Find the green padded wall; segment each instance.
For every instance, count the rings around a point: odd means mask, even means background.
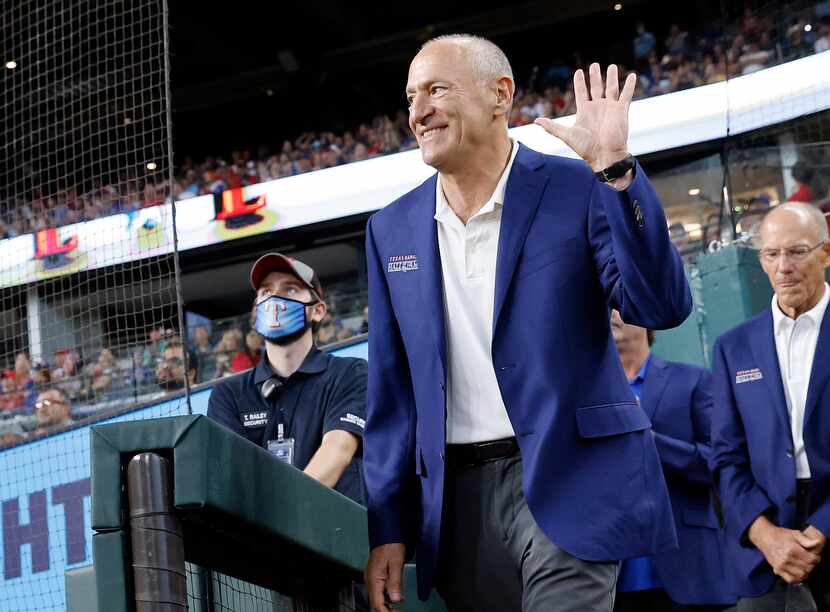
[[[772,295],[770,284],[758,261],[756,250],[742,245],[732,245],[719,251],[701,255],[694,266],[686,268],[695,304],[695,310],[682,325],[675,329],[657,332],[655,336],[654,352],[665,359],[709,367],[712,347],[716,338],[769,306]]]
[[[93,535],[93,553],[96,591],[99,610],[107,612],[130,612],[135,608],[131,597],[132,567],[128,554],[128,537],[124,531],[111,531],[104,533],[97,533]]]
[[[196,415],[101,425],[92,428],[92,508],[95,549],[94,563],[100,604],[109,611],[125,611],[132,571],[125,557],[129,542],[124,532],[128,528],[124,495],[125,465],[134,454],[144,451],[154,451],[173,459],[174,504],[184,524],[187,560],[283,592],[305,592],[320,585],[319,577],[325,575],[332,584],[339,580],[359,580],[369,554],[366,512],[363,507],[271,456],[268,452],[205,417]],[[411,612],[441,612],[444,608],[437,596],[422,605],[414,594],[415,578],[413,569],[407,569],[407,609]],[[271,586],[277,575],[292,576],[285,582]]]
[[[683,324],[674,329],[655,332],[655,341],[652,347],[654,353],[666,360],[693,364],[703,367],[707,367],[708,363],[702,340],[701,329],[702,323],[701,312],[698,306],[703,302],[700,275],[696,267],[687,267],[686,272],[692,292],[695,307],[690,315]]]
[[[707,352],[707,359],[718,336],[747,320],[770,305],[773,292],[768,279],[761,267],[757,255],[757,251],[751,248],[733,245],[717,252],[703,255],[697,260],[701,281],[703,313],[702,320],[703,341]]]

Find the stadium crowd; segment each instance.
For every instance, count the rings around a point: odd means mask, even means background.
[[[32,361],[24,351],[16,355],[14,367],[0,372],[0,447],[50,433],[107,408],[123,407],[125,401],[136,403],[155,400],[166,394],[183,390],[185,373],[191,385],[221,379],[247,370],[257,365],[261,359],[263,339],[252,327],[248,314],[189,327],[187,343],[183,343],[178,333],[171,328],[155,327],[148,332],[146,343],[120,348],[102,348],[86,358],[78,348],[57,350],[49,361]],[[328,313],[316,333],[315,344],[324,347],[368,332],[368,307],[364,306],[360,315],[344,316]]]
[[[783,11],[774,17],[761,15],[747,8],[742,18],[728,30],[716,30],[711,26],[694,32],[672,23],[663,41],[641,22],[632,40],[626,66],[639,73],[638,97],[649,97],[678,91],[750,73],[772,65],[830,49],[830,2],[820,2],[807,12]],[[233,151],[229,157],[210,157],[198,163],[187,157],[177,170],[177,178],[172,188],[174,197],[183,199],[322,169],[415,148],[417,144],[409,131],[406,112],[400,110],[392,116],[379,116],[339,135],[332,132],[305,132],[292,140],[285,140],[276,152],[266,145],[255,151]],[[160,177],[158,183],[135,175],[82,193],[71,187],[49,194],[35,189],[30,198],[0,201],[0,239],[7,238],[161,204],[171,196],[169,184]],[[510,122],[513,126],[529,124],[538,116],[558,117],[572,114],[575,110],[571,78],[574,68],[587,64],[577,52],[570,62],[558,59],[546,67],[533,69],[516,94]]]

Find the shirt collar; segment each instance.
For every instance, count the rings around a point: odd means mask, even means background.
[[[503,206],[505,197],[506,185],[508,179],[519,148],[518,143],[515,139],[510,139],[512,144],[511,154],[507,164],[495,188],[493,193],[485,204],[477,211],[473,217],[493,212],[497,206]],[[436,221],[453,223],[452,218],[459,222],[460,220],[451,208],[443,192],[441,184],[440,172],[437,177],[436,188],[436,212],[434,217]]]
[[[633,380],[630,381],[630,383],[640,383],[644,382],[644,381],[651,358],[650,352],[646,359],[643,363],[641,367],[635,375]]]
[[[829,302],[830,302],[830,287],[825,281],[823,296],[813,308],[799,316],[798,319],[805,317],[809,319],[816,327],[820,326]],[[771,301],[771,309],[773,317],[774,335],[779,334],[783,327],[795,323],[795,321],[783,313],[778,305],[777,296],[774,294]]]
[[[330,355],[321,351],[316,347],[312,347],[295,374],[299,372],[303,374],[317,374],[326,370],[331,359]],[[276,374],[273,369],[267,357],[267,352],[263,349],[262,356],[254,372],[254,383],[259,384],[272,377]]]

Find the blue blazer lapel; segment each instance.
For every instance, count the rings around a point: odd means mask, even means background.
[[[549,179],[544,175],[534,171],[543,165],[543,157],[538,153],[520,144],[506,187],[501,220],[496,270],[493,327],[494,332],[502,309],[513,274],[527,234],[540,202],[541,198]]]
[[[421,315],[426,318],[431,329],[445,380],[446,380],[446,339],[442,276],[442,270],[437,233],[437,225],[434,217],[437,180],[437,173],[418,188],[408,213],[408,217],[419,263],[419,269],[417,273],[420,283],[424,309]]]
[[[824,357],[830,353],[830,317],[828,313],[830,309],[826,309],[824,314],[819,333],[811,372],[805,408],[804,422],[805,426],[817,406],[822,393],[830,377],[830,361]]]
[[[652,421],[665,391],[669,377],[669,368],[667,363],[656,355],[652,354],[649,363],[643,385],[641,395],[641,406]]]
[[[779,365],[774,337],[774,330],[771,310],[767,309],[757,321],[755,333],[751,334],[750,342],[753,355],[762,373],[765,382],[769,390],[774,410],[782,422],[786,431],[790,431],[790,423]],[[729,376],[734,376],[735,372],[730,372]]]

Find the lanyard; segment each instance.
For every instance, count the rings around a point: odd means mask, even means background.
[[[285,436],[284,417],[284,413],[282,408],[278,408],[277,437],[278,441],[283,441]]]
[[[287,429],[290,429],[294,419],[294,415],[305,388],[305,383],[310,381],[294,381],[292,384],[284,386],[282,391],[276,400],[275,408],[277,412],[276,416],[277,432],[277,440],[282,442],[286,437]],[[286,424],[286,412],[285,408],[290,401],[291,407],[291,422]]]

